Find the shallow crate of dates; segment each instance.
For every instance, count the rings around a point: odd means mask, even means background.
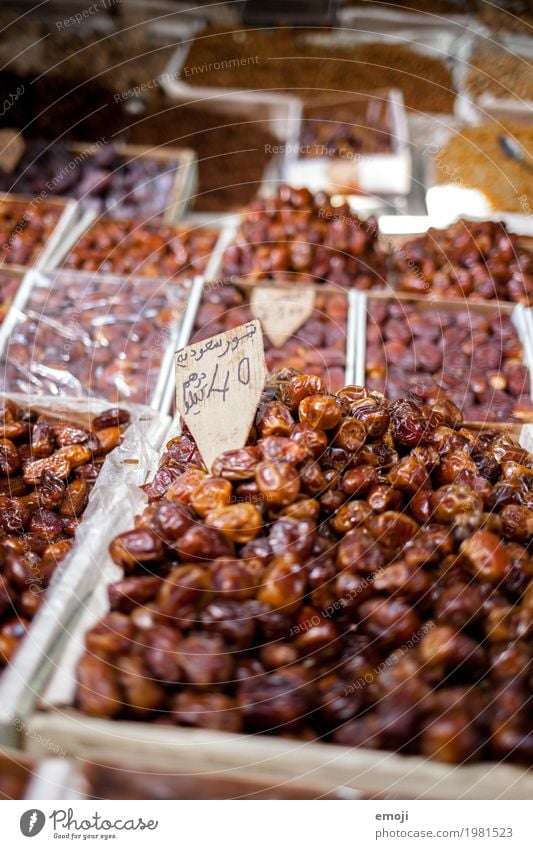
[[[191,283],[188,279],[133,277],[71,271],[43,272],[29,271],[0,332],[0,384],[2,390],[69,397],[92,396],[106,398],[112,403],[144,403],[158,410],[169,374]]]
[[[147,218],[154,216],[169,224],[181,217],[196,186],[196,158],[194,152],[185,148],[168,147],[164,149],[152,148],[148,146],[97,142],[90,143],[58,141],[51,143],[47,140],[38,138],[28,141],[24,154],[12,173],[0,175],[0,190],[9,191],[14,186],[19,194],[28,193],[38,197],[42,190],[52,197],[70,197],[78,201],[81,210],[92,209],[99,214],[108,213],[120,218],[137,216]]]
[[[299,187],[304,186],[316,191],[320,189],[349,197],[353,205],[357,206],[358,194],[383,195],[406,195],[410,192],[411,174],[411,159],[407,121],[401,90],[390,88],[357,95],[339,94],[313,97],[303,108],[301,132],[298,148],[298,158],[289,162],[285,167],[284,177],[288,183]]]
[[[274,282],[314,285],[328,285],[346,290],[351,288],[365,290],[384,289],[388,284],[389,247],[380,236],[376,218],[372,215],[365,219],[358,215],[345,200],[337,205],[334,198],[325,191],[312,191],[282,183],[271,197],[258,198],[245,208],[237,222],[237,232],[224,251],[220,273],[227,281],[239,278],[248,283],[270,280]]]
[[[272,787],[284,782],[323,794],[344,786],[370,795],[390,792],[425,798],[530,798],[532,786],[528,664],[531,658],[531,557],[533,456],[531,428],[510,425],[507,432],[464,428],[456,406],[442,400],[432,408],[403,399],[390,403],[370,390],[348,386],[331,396],[317,377],[282,373],[266,384],[247,447],[219,455],[208,475],[190,435],[174,423],[155,478],[144,489],[148,504],[111,543],[109,556],[102,555],[102,575],[28,723],[28,752],[38,753],[37,734],[64,745],[71,755],[187,774],[228,774]]]
[[[62,399],[9,393],[1,396],[2,455],[0,465],[0,740],[10,745],[20,732],[19,718],[36,697],[40,681],[54,645],[64,636],[64,627],[99,579],[97,547],[112,535],[130,499],[136,497],[137,488],[146,479],[168,425],[168,418],[142,405],[125,404],[116,409],[100,399]]]
[[[96,174],[92,181],[95,186],[96,202],[93,206],[100,212],[107,212],[117,217],[115,210],[119,209],[121,218],[136,216],[150,218],[154,215],[160,216],[163,224],[174,224],[183,217],[196,190],[197,182],[197,163],[194,151],[184,147],[153,148],[147,145],[121,144],[114,148],[114,157],[109,156],[109,164],[104,163],[104,171],[112,168],[111,177],[117,172],[124,185],[119,186],[117,197],[98,203],[101,196],[105,197],[107,174],[102,175],[103,189]],[[94,146],[83,143],[74,143],[68,147],[83,156]],[[91,207],[91,175],[88,175],[87,188],[79,187],[79,191]],[[109,191],[114,189],[112,178],[109,182]]]
[[[43,269],[51,266],[61,248],[64,239],[73,226],[78,214],[78,207],[75,201],[66,199],[38,195],[34,197],[8,193],[0,193],[0,267],[21,266]]]
[[[212,280],[218,275],[223,252],[234,232],[234,225],[231,217],[201,215],[191,216],[174,225],[164,225],[156,220],[136,218],[116,219],[111,216],[96,217],[95,212],[86,212],[76,227],[72,228],[62,245],[62,253],[54,255],[54,265],[48,265],[48,269],[58,268],[76,271],[107,273],[125,276],[162,277],[193,277],[201,274]]]
[[[443,299],[422,299],[398,293],[395,298],[361,295],[360,302],[366,318],[364,325],[365,339],[359,350],[365,362],[357,364],[357,370],[367,387],[383,392],[390,400],[411,395],[431,405],[445,398],[453,401],[461,411],[465,421],[482,425],[533,422],[533,340],[528,320],[528,311],[520,304],[513,306],[491,302],[452,303]]]
[[[422,232],[381,234],[380,239],[389,254],[389,284],[397,291],[418,297],[439,298],[465,305],[475,302],[496,302],[503,305],[522,304],[527,307],[533,306],[533,238],[515,232],[504,221],[493,218],[481,220],[465,216],[446,227],[428,227],[429,218],[419,217]]]

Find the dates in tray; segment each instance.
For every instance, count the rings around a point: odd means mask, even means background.
[[[355,215],[346,203],[334,208],[329,197],[324,191],[314,195],[306,189],[297,189],[283,184],[272,198],[255,200],[243,213],[242,224],[233,244],[225,252],[222,271],[226,277],[240,277],[253,282],[262,278],[312,284],[328,283],[345,288],[371,289],[385,286],[386,259],[379,241],[376,219],[361,220]]]
[[[78,153],[62,140],[52,142],[42,139],[36,139],[27,143],[25,152],[14,173],[5,174],[0,171],[0,190],[37,195],[42,191],[60,196],[69,196],[81,201],[84,208],[94,209],[99,215],[109,211],[114,217],[151,216],[165,214],[174,181],[177,161],[160,161],[150,157],[126,154],[113,144],[96,144]]]
[[[385,91],[380,94],[351,97],[340,95],[336,98],[329,93],[326,103],[321,103],[320,98],[314,99],[304,107],[301,136],[301,154],[304,158],[325,157],[337,157],[350,160],[363,155],[392,152],[392,124],[389,92]]]
[[[0,409],[0,668],[9,662],[43,600],[54,571],[72,547],[75,534],[106,455],[121,442],[123,431],[129,420],[129,413],[120,409],[110,409],[93,418],[90,427],[84,427],[74,422],[40,414],[36,410],[17,407],[13,401],[2,398]]]
[[[530,374],[523,361],[522,346],[510,315],[495,308],[488,312],[478,312],[473,309],[451,311],[443,308],[427,310],[404,302],[383,302],[369,301],[366,352],[366,374],[368,387],[385,392],[392,399],[412,394],[431,404],[447,398],[455,403],[468,421],[497,422],[515,421],[533,413],[533,404],[530,393]]]
[[[66,268],[92,272],[96,271],[127,275],[132,274],[155,277],[169,277],[182,273],[192,276],[205,270],[218,236],[217,230],[190,225],[188,229],[153,224],[140,219],[116,219],[104,217],[94,222],[76,244],[63,263]]]
[[[172,329],[183,310],[188,290],[186,282],[139,278],[117,278],[101,275],[73,275],[71,271],[50,275],[38,275],[22,315],[13,329],[0,369],[3,390],[43,394],[77,395],[86,394],[106,398],[114,403],[126,400],[137,403],[151,403]]]
[[[500,300],[526,304],[533,304],[533,251],[522,243],[520,237],[508,232],[504,223],[493,221],[475,221],[461,220],[444,230],[431,229],[424,235],[406,242],[394,258],[399,290],[422,295],[430,294],[439,297],[480,300]]]
[[[63,212],[63,205],[48,203],[38,198],[33,199],[28,198],[27,202],[7,199],[0,202],[0,265],[11,264],[31,266],[35,264],[41,252],[56,226]]]
[[[235,732],[264,733],[428,756],[450,763],[506,759],[532,765],[531,713],[533,457],[508,435],[467,430],[454,403],[444,400],[431,407],[408,400],[389,402],[379,393],[350,385],[330,395],[319,378],[286,370],[277,374],[265,388],[246,447],[219,455],[208,475],[188,431],[169,442],[153,481],[144,487],[150,502],[131,528],[110,543],[111,557],[123,570],[123,578],[109,588],[110,612],[86,633],[86,650],[78,664],[77,707],[87,715]]]
[[[287,367],[317,375],[323,380],[329,391],[337,391],[344,383],[346,360],[346,328],[348,307],[346,297],[342,294],[328,294],[316,292],[312,315],[282,347],[275,347],[264,333],[265,357],[268,369],[272,372]],[[228,284],[221,286],[206,286],[195,321],[193,343],[249,322],[253,317],[245,289]]]

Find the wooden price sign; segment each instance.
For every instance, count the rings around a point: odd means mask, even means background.
[[[2,129],[0,132],[0,169],[8,173],[12,172],[18,163],[25,149],[25,143],[23,138],[19,131],[15,129]]]
[[[267,374],[260,321],[255,320],[177,351],[175,358],[176,374],[176,406],[195,439],[206,466],[210,470],[215,459],[222,452],[243,447],[250,431]]]
[[[311,315],[314,307],[315,294],[313,289],[305,286],[289,287],[271,287],[255,286],[250,297],[250,307],[253,315],[261,321],[262,327],[274,346],[281,348]]]

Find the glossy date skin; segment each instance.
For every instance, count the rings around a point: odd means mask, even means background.
[[[314,195],[307,190],[282,185],[273,198],[255,200],[243,212],[243,221],[233,244],[224,252],[223,273],[226,277],[240,277],[251,283],[261,279],[281,280],[286,282],[316,284],[330,284],[346,289],[354,287],[365,290],[384,287],[386,268],[385,254],[378,240],[377,222],[372,218],[364,221],[355,216],[347,203],[335,208],[329,196],[322,191]]]
[[[89,715],[240,732],[259,732],[425,755],[449,763],[495,758],[530,763],[530,689],[532,609],[533,457],[507,435],[464,429],[459,411],[451,403],[431,408],[403,399],[389,403],[379,393],[354,386],[329,395],[316,377],[284,370],[266,385],[247,446],[219,455],[208,475],[188,431],[170,442],[153,481],[144,488],[150,502],[131,529],[114,538],[109,551],[125,575],[110,590],[110,611],[86,636],[86,652],[79,663],[77,706]]]
[[[491,221],[478,222],[461,220],[444,230],[430,229],[427,234],[406,242],[393,258],[400,290],[420,295],[458,298],[462,300],[500,300],[531,305],[533,301],[533,252],[521,243],[520,237],[508,232],[503,222]]]
[[[404,397],[411,393],[432,406],[446,399],[456,403],[466,421],[509,422],[520,420],[533,406],[529,393],[529,371],[523,360],[522,346],[509,314],[496,309],[484,314],[470,310],[451,311],[441,308],[425,309],[406,303],[373,300],[368,306],[366,357],[367,386],[386,393],[391,399]]]
[[[0,405],[0,669],[9,663],[26,632],[29,624],[44,600],[47,588],[55,570],[73,546],[76,530],[81,521],[93,487],[107,454],[121,442],[123,432],[130,419],[129,412],[119,409],[109,409],[94,417],[88,428],[64,419],[48,417],[34,410],[23,409],[4,397]]]
[[[219,235],[212,229],[193,226],[188,230],[167,226],[152,224],[141,219],[115,219],[104,216],[96,221],[76,244],[65,260],[63,267],[88,272],[97,271],[128,275],[132,274],[151,277],[170,277],[181,273],[191,275],[202,272],[205,268]]]

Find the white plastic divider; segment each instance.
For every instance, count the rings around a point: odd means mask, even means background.
[[[41,270],[46,271],[56,270],[61,267],[63,262],[74,246],[97,218],[97,213],[93,210],[88,210],[82,214],[77,222],[70,228],[65,230],[63,237],[51,256]]]
[[[348,350],[353,349],[353,357],[351,363],[351,380],[347,382],[360,386],[365,386],[366,331],[367,293],[356,290],[350,290],[349,294],[351,319],[350,324],[350,331],[348,335],[347,344]]]
[[[79,213],[79,207],[76,201],[70,199],[66,203],[62,214],[55,228],[47,242],[36,263],[35,268],[43,270],[53,265],[56,255],[61,253],[63,241],[68,235],[70,229],[72,228]]]
[[[533,397],[533,308],[524,308],[524,339],[523,343],[524,347],[524,356],[530,372],[530,389],[532,399]]]
[[[227,215],[217,215],[213,217],[206,214],[195,216],[193,215],[187,220],[192,221],[198,220],[206,222],[205,226],[212,226],[220,229],[220,234],[209,261],[202,275],[205,280],[215,280],[221,272],[224,254],[226,249],[236,236],[240,220],[240,216],[231,214]],[[187,223],[186,219],[183,223]]]
[[[88,786],[76,762],[61,758],[48,758],[39,762],[24,794],[24,799],[30,801],[41,801],[61,799],[63,801],[74,801],[86,798]]]

